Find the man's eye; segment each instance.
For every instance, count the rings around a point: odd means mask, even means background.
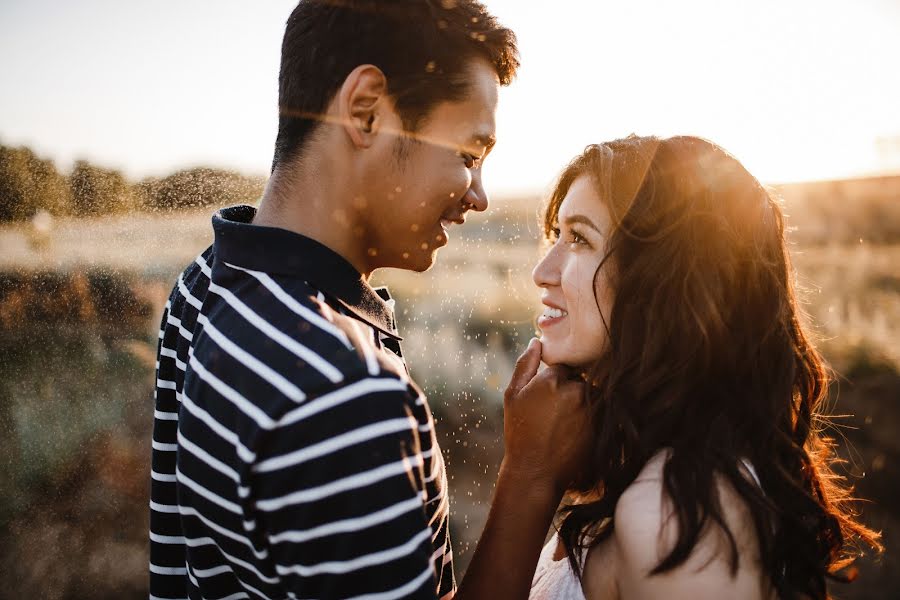
[[[461,158],[462,156],[466,168],[470,169],[474,168],[478,165],[479,161],[477,158],[470,154],[466,153],[461,153]]]

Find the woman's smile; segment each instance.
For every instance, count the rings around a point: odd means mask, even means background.
[[[538,326],[543,330],[548,327],[558,323],[568,316],[568,312],[559,308],[547,306],[542,314],[538,317]]]

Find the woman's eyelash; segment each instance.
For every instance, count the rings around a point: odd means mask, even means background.
[[[571,243],[582,245],[589,245],[589,244],[586,238],[575,230],[569,230],[569,235],[571,239]],[[561,231],[559,227],[555,227],[550,230],[549,240],[554,242],[560,239]]]

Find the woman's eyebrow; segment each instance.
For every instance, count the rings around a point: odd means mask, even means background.
[[[603,233],[589,218],[583,215],[579,214],[574,214],[566,217],[563,221],[564,225],[570,226],[575,223],[583,224],[593,229],[598,233],[602,235]]]

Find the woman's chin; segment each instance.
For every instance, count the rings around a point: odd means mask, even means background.
[[[575,369],[583,369],[594,362],[598,357],[587,357],[583,356],[562,344],[541,337],[542,349],[541,361],[548,366],[563,366]]]
[[[542,353],[541,358],[542,362],[549,366],[561,365],[568,366],[572,366],[571,362],[574,357],[569,353],[565,352],[565,348],[559,348],[558,345],[551,342],[549,343],[542,338]]]

